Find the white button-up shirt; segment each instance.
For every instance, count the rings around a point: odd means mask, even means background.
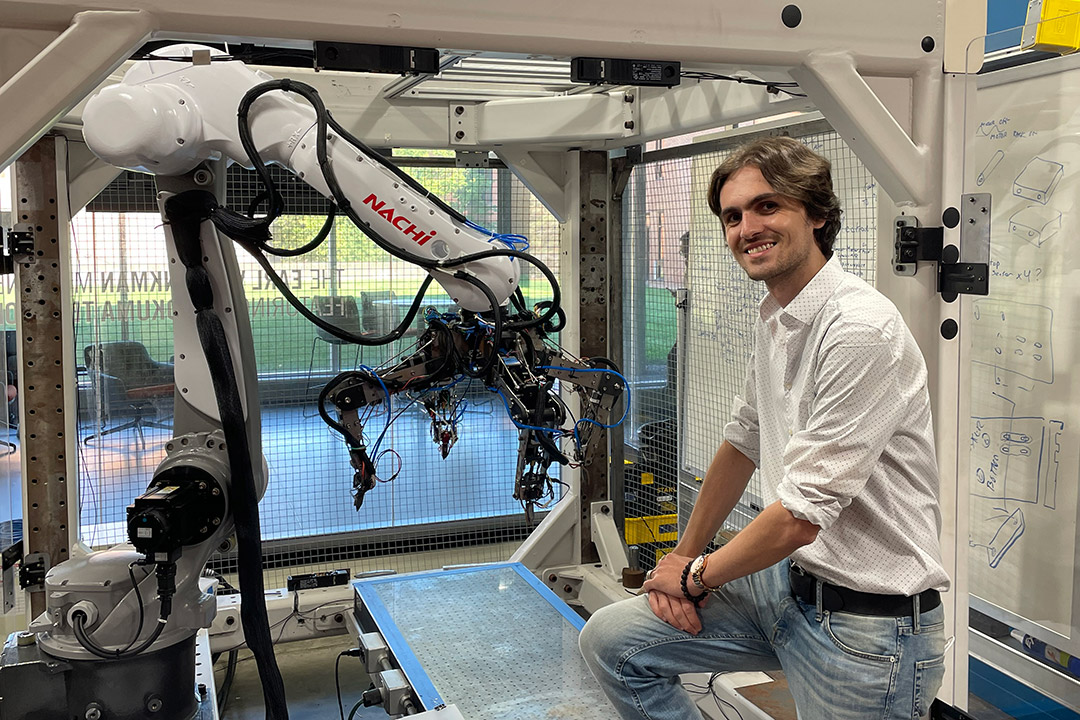
[[[732,421],[725,427],[725,438],[759,467],[766,506],[777,500],[796,517],[821,527],[816,541],[795,551],[791,557],[810,573],[829,582],[866,592],[911,595],[930,588],[947,589],[949,581],[941,562],[939,488],[925,361],[895,305],[861,279],[844,271],[834,256],[785,308],[768,295],[761,303],[755,329],[755,344],[742,397],[735,399]]]

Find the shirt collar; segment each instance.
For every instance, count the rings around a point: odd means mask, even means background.
[[[803,324],[809,324],[821,309],[843,279],[845,273],[835,253],[786,307],[781,307],[769,292],[758,307],[762,321],[779,314],[787,315]]]

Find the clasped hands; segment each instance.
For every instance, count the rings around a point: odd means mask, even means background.
[[[684,568],[693,558],[671,552],[662,558],[656,568],[648,573],[646,582],[642,585],[642,591],[648,593],[649,606],[657,617],[676,628],[693,635],[698,634],[702,628],[700,615],[694,603],[684,597],[681,585],[681,580]],[[708,601],[707,597],[701,604],[702,606]],[[691,588],[691,592],[696,592],[697,588]]]

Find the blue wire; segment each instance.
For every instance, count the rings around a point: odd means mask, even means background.
[[[416,404],[417,400],[412,398],[410,402],[400,409],[396,416],[388,421],[381,432],[372,448],[372,455],[373,460],[378,457],[381,443],[389,428],[401,415],[411,407]]]
[[[473,229],[488,235],[491,241],[499,241],[506,245],[509,249],[523,252],[529,248],[529,244],[528,240],[525,236],[518,234],[509,234],[495,233],[472,221],[466,219],[466,225]]]
[[[371,368],[365,365],[359,365],[357,369],[368,373],[377,380],[385,393],[386,401],[386,423],[373,448],[373,452],[377,454],[381,442],[387,430],[393,421],[391,418],[391,396],[387,387],[379,375]]]
[[[466,399],[462,398],[458,405],[458,409],[452,419],[452,423],[455,425],[463,418],[466,411],[468,407],[468,403]]]

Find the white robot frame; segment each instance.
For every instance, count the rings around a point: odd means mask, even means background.
[[[366,3],[361,11],[323,0],[304,4],[302,12],[255,2],[234,3],[98,2],[77,4],[50,0],[0,3],[0,35],[6,48],[0,64],[0,103],[7,119],[0,131],[0,167],[8,164],[56,121],[63,118],[136,48],[152,37],[235,40],[265,38],[301,42],[313,39],[423,46],[564,57],[578,55],[680,60],[685,64],[750,71],[763,78],[793,78],[858,155],[893,202],[927,223],[936,224],[943,208],[959,202],[963,93],[968,40],[984,33],[985,8],[980,2],[880,4],[841,0],[815,14],[807,8],[795,28],[784,25],[780,4],[754,8],[696,0],[668,5],[659,24],[655,4],[638,1],[620,4],[618,13],[605,15],[588,6],[567,6],[556,16],[537,4],[485,2],[466,13],[438,1]],[[806,106],[795,98],[772,104],[765,95],[739,85],[701,84],[666,90],[641,90],[639,103],[625,104],[622,91],[550,98],[469,103],[464,117],[453,115],[448,101],[396,105],[374,93],[361,93],[363,105],[336,114],[359,138],[375,143],[495,151],[576,235],[574,188],[564,188],[565,148],[613,148]],[[958,628],[966,625],[967,595],[954,539],[966,537],[964,503],[957,502],[958,391],[939,385],[933,388],[945,508],[947,564],[957,583],[949,601],[950,619]],[[958,365],[958,347],[941,340],[937,329],[945,319],[959,320],[959,306],[936,303],[937,312],[925,313],[925,303],[936,296],[932,278],[898,279],[883,271],[879,283],[905,314],[924,350],[934,377]],[[560,540],[575,531],[578,512],[568,501],[524,547],[519,557],[535,570],[575,563],[578,544]],[[966,697],[966,644],[960,633],[942,698]],[[92,186],[95,169],[83,177]]]

